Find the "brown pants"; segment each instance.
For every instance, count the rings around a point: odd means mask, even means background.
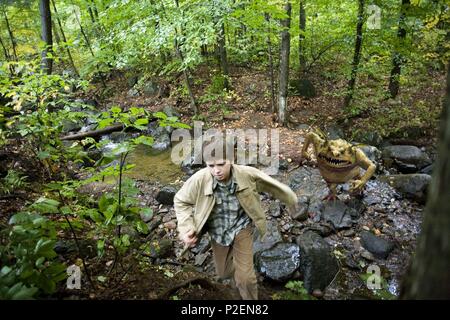
[[[230,246],[223,246],[214,241],[211,242],[217,274],[222,279],[228,279],[234,277],[235,284],[243,300],[258,300],[258,294],[257,281],[254,268],[253,257],[253,227],[250,225],[239,232]]]

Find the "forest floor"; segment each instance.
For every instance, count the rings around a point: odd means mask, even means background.
[[[329,94],[346,84],[312,75],[311,79],[317,88],[317,97],[308,99],[294,96],[288,98],[288,127],[280,127],[275,113],[271,112],[267,77],[264,72],[247,68],[231,68],[232,91],[219,97],[206,97],[212,74],[207,68],[202,68],[194,76],[196,80],[193,93],[198,97],[204,97],[204,102],[199,104],[200,118],[195,118],[186,96],[180,97],[181,77],[169,84],[171,95],[164,98],[142,95],[135,97],[128,96],[127,76],[121,75],[114,76],[108,83],[110,90],[107,98],[100,98],[100,89],[92,91],[86,98],[97,99],[101,110],[105,110],[115,104],[127,109],[133,106],[142,107],[149,111],[159,111],[165,106],[174,106],[181,114],[181,121],[192,125],[193,119],[203,120],[205,128],[230,129],[278,129],[280,137],[280,158],[284,158],[293,164],[300,163],[300,152],[304,134],[312,128],[331,128],[336,125],[342,129],[346,137],[353,137],[352,132],[375,131],[380,114],[393,117],[393,122],[398,113],[385,113],[386,109],[395,106],[418,121],[406,121],[405,128],[400,127],[393,131],[392,139],[405,138],[399,132],[413,132],[407,138],[409,142],[432,149],[435,144],[437,121],[443,89],[425,82],[417,85],[414,93],[408,90],[393,101],[386,101],[379,105],[368,108],[354,117],[343,111],[341,107],[342,98]],[[148,258],[137,255],[124,257],[124,267],[118,266],[108,277],[108,283],[97,283],[97,287],[94,291],[87,283],[83,290],[74,293],[62,287],[56,297],[66,299],[237,299],[236,291],[226,284],[216,282],[197,271],[188,264],[182,266],[184,272],[174,272],[170,265],[174,264],[180,267],[179,263],[169,260],[165,266],[155,265]],[[7,217],[21,209],[26,202],[38,197],[40,193],[31,191],[26,194],[18,194],[15,202],[8,199],[0,199],[1,223],[6,223]],[[29,171],[37,185],[46,180],[38,172],[43,169],[36,165],[28,156],[21,154],[21,147],[13,144],[5,153],[21,162],[22,168]],[[105,273],[110,267],[111,257],[91,257],[88,262],[92,276]],[[260,286],[260,299],[272,299],[279,288],[274,284]],[[76,257],[68,255],[63,258],[76,263]],[[422,121],[424,111],[428,114],[428,121]],[[436,78],[442,76],[436,76],[435,82],[445,83]],[[95,242],[89,250],[95,249]],[[417,109],[418,101],[422,109]]]

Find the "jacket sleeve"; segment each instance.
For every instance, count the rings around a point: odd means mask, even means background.
[[[179,236],[193,230],[195,231],[195,226],[193,218],[193,213],[196,202],[196,198],[198,187],[198,185],[195,180],[196,180],[193,175],[192,177],[188,179],[174,197],[174,207],[176,215],[177,221],[177,225]]]
[[[290,187],[282,183],[271,177],[265,173],[255,168],[255,176],[256,184],[258,192],[265,192],[270,194],[284,203],[289,206],[293,206],[297,204],[298,199],[296,194],[295,194]]]

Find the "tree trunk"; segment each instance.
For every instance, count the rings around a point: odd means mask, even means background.
[[[354,90],[360,58],[362,45],[362,29],[364,21],[364,0],[358,0],[358,19],[356,31],[355,49],[353,58],[351,76],[348,84],[347,93],[344,102],[344,108],[348,107],[353,97]]]
[[[0,38],[0,44],[2,47],[4,53],[5,59],[6,61],[10,61],[10,57],[7,49],[1,37]]]
[[[16,48],[17,46],[15,38],[12,31],[6,11],[6,9],[3,9],[3,14],[4,16],[7,29],[10,39],[12,46],[13,52],[13,56],[15,61],[18,61],[17,49]]]
[[[186,87],[187,87],[191,102],[191,106],[194,110],[194,114],[197,114],[198,112],[196,101],[192,89],[192,81],[190,76],[189,71],[187,67],[183,70],[183,74],[185,79],[185,83]],[[180,60],[183,61],[184,59],[183,54],[180,48],[180,46],[176,38],[174,42],[176,53]],[[176,7],[179,8],[179,4],[178,0],[175,0]],[[181,33],[183,32],[181,29]]]
[[[305,43],[304,45],[304,43],[306,26],[306,15],[304,5],[305,0],[300,0],[300,4],[299,23],[300,32],[299,37],[299,57],[300,75],[305,74],[306,68]]]
[[[220,66],[224,80],[224,88],[229,91],[229,82],[228,80],[229,74],[227,56],[226,48],[225,33],[225,27],[223,22],[222,21],[220,28],[218,38],[218,50],[219,56]]]
[[[97,22],[99,17],[98,14],[98,10],[96,4],[94,0],[90,0],[91,4],[90,7],[92,8],[93,14],[95,18],[96,21],[97,19]]]
[[[450,61],[448,61],[447,74],[447,85],[442,112],[440,136],[438,147],[438,157],[433,172],[433,178],[429,188],[428,197],[415,255],[408,273],[404,280],[402,291],[400,297],[404,299],[450,299],[450,184]]]
[[[73,70],[78,77],[79,75],[78,71],[74,63],[70,50],[67,45],[67,39],[64,32],[62,25],[62,23],[59,17],[55,2],[54,0],[51,0],[54,11],[59,27],[62,39],[65,44],[68,57],[70,63]]]
[[[390,97],[394,98],[398,95],[399,89],[399,80],[401,72],[401,67],[405,61],[403,56],[399,52],[395,50],[393,54],[393,65],[390,76],[389,85],[389,89]],[[401,46],[404,41],[406,37],[405,20],[406,16],[406,11],[410,4],[410,0],[402,0],[401,7],[401,11],[398,24],[398,30],[397,35],[399,44],[397,45]]]
[[[268,57],[269,61],[269,75],[270,81],[271,103],[271,113],[275,113],[276,104],[275,101],[275,85],[274,70],[273,61],[272,50],[272,46],[270,37],[271,33],[270,22],[270,15],[266,13],[265,15],[265,19],[268,25],[267,36]]]
[[[51,20],[51,16],[50,5],[49,0],[40,0],[41,29],[41,38],[45,43],[46,47],[42,50],[42,63],[41,68],[48,74],[52,74],[53,59],[52,57],[48,57],[48,53],[53,54],[52,25]]]
[[[288,16],[287,18],[282,20],[281,23],[283,30],[281,33],[281,45],[280,60],[279,83],[279,119],[279,123],[284,126],[286,123],[287,97],[288,93],[289,66],[290,44],[290,34],[289,30],[290,28],[291,6],[289,0],[285,5],[285,10]]]

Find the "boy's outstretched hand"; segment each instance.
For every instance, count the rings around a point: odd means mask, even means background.
[[[181,236],[181,239],[184,243],[186,247],[191,247],[195,246],[198,240],[196,233],[192,230],[187,233]]]

